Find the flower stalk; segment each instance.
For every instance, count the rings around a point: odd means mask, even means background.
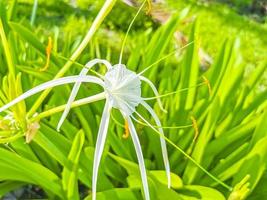
[[[55,79],[62,77],[69,69],[73,63],[80,55],[86,47],[89,42],[102,23],[105,18],[109,13],[112,9],[116,2],[116,0],[106,0],[103,6],[99,12],[93,23],[90,28],[85,37],[81,43],[75,51],[70,58],[57,74],[54,78]],[[45,98],[49,93],[52,89],[46,89],[40,96],[36,101],[28,113],[28,117],[32,116],[34,114]]]

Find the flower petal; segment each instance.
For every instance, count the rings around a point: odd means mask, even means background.
[[[111,109],[109,101],[107,100],[104,108],[101,120],[97,138],[94,156],[93,168],[92,185],[92,194],[93,200],[96,200],[96,195],[97,179],[99,166],[100,162],[104,147],[105,141],[106,139],[108,126],[110,118],[110,109]]]
[[[152,82],[148,79],[146,77],[139,75],[141,76],[139,76],[141,80],[145,82],[150,86],[153,91],[155,95],[155,96],[159,96],[159,94],[156,88]],[[161,110],[166,113],[167,111],[164,109],[161,101],[160,98],[157,98],[157,101],[159,105]]]
[[[71,108],[71,104],[72,104],[76,97],[81,84],[81,81],[77,81],[73,87],[69,98],[64,111],[58,123],[57,128],[57,130],[58,132],[68,114]],[[81,71],[79,75],[80,77],[85,76],[88,72],[95,64],[100,63],[104,64],[107,68],[108,70],[112,68],[111,64],[108,61],[100,59],[94,59],[90,61],[86,64],[86,66]]]
[[[171,184],[170,167],[170,166],[168,158],[168,153],[167,151],[165,139],[162,137],[160,137],[160,141],[161,145],[163,159],[166,171],[167,178],[168,182],[168,188],[170,188]],[[161,134],[164,135],[163,129],[161,128],[162,126],[160,121],[158,117],[152,108],[144,101],[141,102],[141,103],[148,111],[152,116],[155,121],[157,126],[159,127],[158,129]]]
[[[65,84],[72,83],[79,81],[84,82],[92,82],[100,85],[103,87],[104,87],[103,82],[102,80],[93,76],[86,76],[82,77],[78,76],[69,76],[67,77],[61,78],[49,81],[44,83],[29,90],[18,97],[16,98],[12,101],[0,108],[0,112],[1,112],[16,104],[25,99],[33,95],[46,89]]]
[[[143,156],[141,147],[138,136],[137,135],[135,128],[130,118],[126,116],[126,119],[128,123],[129,127],[129,129],[132,139],[136,152],[139,165],[140,172],[144,190],[145,199],[148,200],[150,199],[148,184],[147,179],[146,170]]]
[[[112,67],[112,66],[107,60],[101,59],[94,59],[92,60],[86,63],[88,64],[84,65],[89,69],[95,65],[95,64],[99,63],[104,64],[107,68],[109,71]]]

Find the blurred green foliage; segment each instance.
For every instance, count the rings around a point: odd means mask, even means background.
[[[138,17],[128,38],[123,62],[132,70],[139,72],[177,48],[177,42],[173,36],[175,31],[182,30],[188,37],[189,42],[194,41],[189,47],[162,61],[143,74],[156,84],[161,94],[184,90],[163,99],[164,107],[168,110],[168,114],[163,114],[155,100],[150,102],[160,118],[164,126],[192,125],[192,116],[196,120],[199,133],[196,137],[196,128],[166,129],[166,136],[174,143],[168,145],[173,183],[171,190],[167,188],[167,181],[163,173],[163,165],[158,137],[153,130],[141,124],[136,124],[144,154],[149,180],[151,199],[204,199],[224,200],[230,196],[246,198],[250,194],[249,199],[266,198],[266,190],[263,186],[266,181],[267,153],[266,123],[267,117],[267,92],[261,81],[267,65],[266,56],[266,26],[239,15],[227,7],[214,5],[207,7],[200,4],[170,1],[167,7],[178,13],[162,26],[144,13]],[[42,189],[48,199],[91,199],[91,186],[94,145],[103,106],[103,101],[73,109],[59,134],[55,128],[61,114],[56,114],[40,121],[40,128],[30,144],[25,144],[25,129],[19,129],[16,133],[4,130],[0,131],[1,139],[15,135],[20,137],[0,145],[0,197],[23,185],[30,184]],[[43,82],[51,80],[78,46],[104,1],[77,1],[78,7],[71,7],[68,1],[39,0],[37,15],[34,26],[30,26],[29,22],[31,15],[32,1],[20,0],[11,10],[13,1],[1,7],[1,18],[4,24],[4,32],[8,41],[9,49],[1,41],[0,50],[0,75],[1,79],[0,102],[1,106],[9,101],[12,87],[16,88],[17,95],[31,88]],[[125,130],[112,120],[109,130],[108,138],[101,164],[98,185],[97,199],[142,199],[140,178],[134,149],[131,140],[121,138]],[[77,61],[66,74],[78,74],[83,64],[94,58],[102,58],[117,64],[123,35],[137,10],[119,1]],[[38,113],[63,104],[69,96],[70,87],[62,86],[54,89],[39,108]],[[212,179],[177,150],[177,145],[212,174],[235,189],[232,193]],[[37,95],[28,99],[16,109],[10,109],[10,113],[17,114],[21,121],[28,120],[26,114],[36,100]],[[198,50],[201,45],[215,60],[207,71],[200,69]],[[50,65],[47,71],[41,72],[46,60],[45,48],[50,35],[52,37],[53,49]],[[15,70],[16,83],[7,81],[8,65],[7,48],[11,52]],[[101,91],[99,87],[83,85],[79,93],[79,99]],[[185,25],[183,21],[197,14],[197,21]],[[189,5],[190,12],[186,17],[179,15],[181,10]],[[153,94],[145,85],[142,90],[143,96],[152,96]],[[150,120],[149,114],[140,108],[138,110],[145,118]],[[122,118],[115,109],[112,114],[123,124]],[[246,74],[250,64],[255,67]],[[97,68],[98,73],[103,73],[102,68]],[[248,182],[250,191],[245,190]],[[209,81],[204,82],[203,76]]]

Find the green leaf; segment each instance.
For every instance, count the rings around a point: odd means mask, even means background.
[[[62,179],[63,189],[65,190],[68,199],[79,199],[79,195],[77,179],[77,173],[80,156],[81,152],[84,142],[84,135],[83,131],[79,131],[73,141],[73,143],[70,151],[68,156],[68,160],[71,164],[71,168],[65,167],[64,168],[62,174]]]
[[[179,190],[179,193],[183,193],[179,195],[181,195],[183,200],[220,200],[225,200],[225,197],[218,191],[212,188],[198,185],[187,185],[189,186],[185,186],[182,190]]]
[[[46,57],[46,49],[45,45],[42,44],[39,40],[36,35],[26,28],[20,24],[15,22],[9,22],[11,29],[18,33],[19,36],[23,38],[23,39],[29,43],[44,57]],[[53,53],[51,55],[51,60],[55,65],[60,66],[61,66],[62,63],[57,59]]]
[[[150,170],[149,172],[149,176],[153,176],[153,177],[158,180],[157,181],[166,186],[168,186],[167,176],[166,175],[166,171],[158,170]],[[175,189],[179,189],[179,188],[183,187],[183,182],[181,178],[177,175],[173,173],[171,173],[171,187]]]
[[[0,155],[1,153],[0,162],[0,180],[9,180],[20,181],[28,183],[35,184],[40,186],[46,190],[51,192],[59,196],[60,197],[62,197],[62,188],[61,186],[59,177],[57,176],[51,171],[41,165],[29,160],[19,156],[2,148],[0,148]]]
[[[108,190],[101,192],[97,192],[96,197],[97,200],[138,200],[141,198],[136,195],[133,190],[126,188],[113,188],[115,189]],[[92,198],[92,196],[90,195],[86,197],[85,200],[91,200]]]
[[[242,180],[246,175],[250,175],[250,179],[249,180],[250,184],[249,188],[254,189],[254,188],[259,181],[260,179],[263,175],[267,165],[267,136],[265,136],[256,143],[253,148],[243,160],[243,161],[238,171],[234,174],[234,178],[233,183],[235,184]]]
[[[202,163],[203,158],[205,149],[209,141],[212,137],[219,115],[220,109],[221,104],[220,106],[219,98],[215,98],[208,110],[209,112],[204,124],[204,125],[197,139],[195,146],[193,150],[192,156],[195,160],[196,162],[201,163]],[[191,184],[200,174],[199,168],[194,164],[192,162],[188,162],[187,166],[183,175],[184,181],[189,184]]]

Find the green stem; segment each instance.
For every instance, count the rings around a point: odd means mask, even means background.
[[[75,101],[71,104],[71,108],[77,107],[83,105],[97,101],[105,99],[105,92],[103,92],[92,96]],[[37,115],[32,117],[29,121],[33,122],[34,121],[38,121],[43,118],[50,116],[56,113],[60,112],[64,110],[66,106],[66,104],[51,109],[40,113]]]
[[[125,37],[123,41],[121,50],[119,59],[119,63],[120,65],[122,61],[122,57],[123,53],[127,38],[128,35],[130,30],[131,30],[133,24],[139,14],[144,6],[147,0],[145,0],[140,7],[137,12],[130,24],[127,30]]]
[[[87,34],[79,46],[73,54],[70,59],[72,61],[67,61],[65,65],[61,69],[54,78],[55,79],[62,77],[68,70],[71,66],[74,60],[75,61],[76,60],[85,48],[91,39],[94,34],[98,29],[101,24],[105,18],[109,13],[115,4],[116,2],[116,0],[106,0],[105,3],[98,14],[88,32],[87,33]],[[51,90],[52,89],[48,89],[43,92],[29,111],[28,113],[28,117],[32,116],[36,111],[38,108],[42,103],[45,98],[49,93]]]

